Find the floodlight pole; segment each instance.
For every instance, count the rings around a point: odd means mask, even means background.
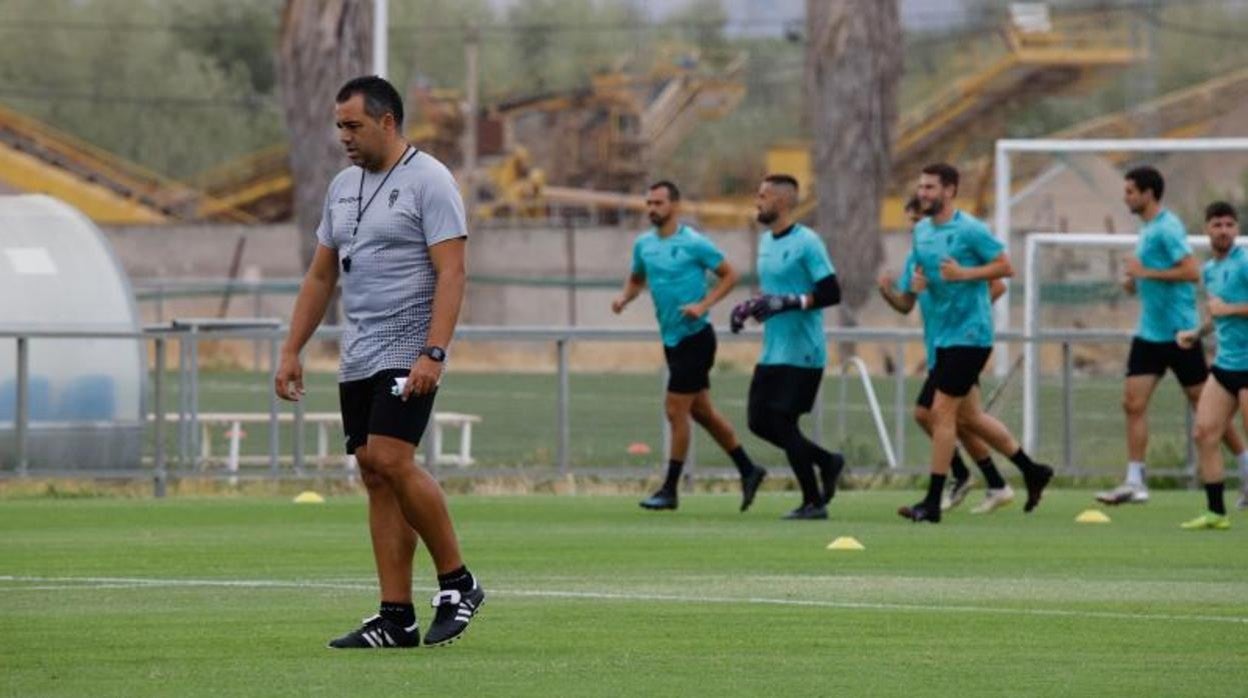
[[[386,79],[388,71],[388,0],[374,0],[373,25],[373,55],[372,60],[373,74]]]

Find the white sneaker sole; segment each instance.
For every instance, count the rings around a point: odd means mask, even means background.
[[[1014,502],[1014,495],[1007,497],[995,497],[985,501],[971,510],[970,514],[988,514],[1010,505]]]

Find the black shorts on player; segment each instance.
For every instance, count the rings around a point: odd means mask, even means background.
[[[1237,397],[1241,391],[1248,390],[1248,371],[1232,371],[1220,368],[1216,365],[1211,367],[1211,373],[1217,383],[1231,395]]]
[[[749,426],[753,433],[784,451],[801,488],[803,497],[802,505],[786,517],[793,519],[827,519],[826,505],[835,495],[838,480],[845,461],[839,453],[831,453],[812,442],[801,433],[799,426],[800,416],[812,411],[823,375],[823,368],[808,368],[786,365],[756,365],[749,390],[748,413]],[[819,470],[820,483],[816,480],[815,467]]]
[[[961,346],[937,348],[935,365],[929,377],[937,390],[951,397],[964,397],[978,384],[979,376],[986,364],[991,352],[991,347]]]
[[[1202,344],[1199,340],[1191,347],[1186,349],[1182,348],[1175,342],[1152,342],[1135,337],[1132,341],[1127,364],[1127,376],[1148,375],[1164,376],[1167,369],[1172,370],[1183,388],[1201,384],[1207,379],[1209,372]]]
[[[672,347],[664,346],[664,351],[669,373],[667,392],[679,394],[695,394],[710,388],[709,374],[714,365],[717,346],[717,339],[713,329],[709,324],[701,330],[685,338]]]
[[[346,454],[354,454],[356,449],[365,445],[370,434],[391,437],[419,445],[432,412],[436,391],[421,395],[412,394],[405,400],[394,394],[397,379],[404,379],[411,373],[405,369],[382,370],[368,378],[339,384],[340,404],[346,441]]]
[[[809,413],[813,408],[824,373],[823,368],[805,368],[787,365],[766,365],[760,364],[755,367],[749,389],[748,404],[748,413],[755,414],[766,411],[792,415],[803,415]]]

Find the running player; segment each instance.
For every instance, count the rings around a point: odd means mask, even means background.
[[[1235,412],[1239,410],[1248,424],[1248,252],[1234,244],[1238,233],[1238,216],[1232,205],[1219,201],[1209,205],[1206,210],[1205,232],[1209,236],[1213,257],[1205,263],[1202,272],[1211,319],[1199,328],[1180,331],[1175,336],[1176,344],[1185,349],[1199,346],[1200,338],[1216,330],[1217,350],[1210,376],[1201,390],[1197,406],[1194,435],[1199,453],[1199,471],[1206,493],[1208,511],[1181,525],[1186,529],[1226,529],[1230,527],[1223,499],[1224,487],[1224,470],[1220,444]],[[1247,492],[1240,502],[1242,507],[1248,497]]]
[[[977,378],[991,355],[994,333],[988,283],[1012,275],[1012,267],[1004,247],[982,222],[954,207],[960,173],[949,164],[939,163],[922,168],[917,191],[925,218],[915,226],[913,245],[906,267],[913,272],[899,283],[901,290],[916,293],[915,277],[922,279],[931,298],[935,327],[936,361],[931,373],[936,392],[931,410],[932,445],[930,477],[926,498],[914,505],[900,507],[898,514],[913,521],[937,523],[941,520],[941,497],[956,445],[958,425],[963,425],[1012,461],[1022,472],[1028,495],[1023,511],[1030,512],[1039,504],[1042,493],[1054,474],[1050,467],[1033,462],[1003,425],[981,409]]]
[[[909,315],[917,303],[923,320],[927,375],[917,398],[914,414],[915,421],[931,437],[931,409],[935,392],[932,370],[935,364],[936,352],[934,345],[936,320],[930,294],[926,292],[926,279],[911,267],[906,270],[911,279],[911,291],[902,291],[897,287],[895,278],[889,273],[882,274],[878,282],[881,296],[896,312]],[[968,430],[958,429],[958,439],[977,465],[984,477],[988,487],[985,500],[971,510],[973,514],[989,513],[1014,501],[1014,492],[994,465],[988,445]],[[972,485],[971,475],[956,447],[950,466],[953,481],[942,499],[942,510],[947,511],[957,507],[963,502]],[[913,196],[905,204],[905,213],[911,224],[911,231],[923,217],[918,196]],[[993,279],[989,286],[991,300],[995,302],[1005,291],[1005,284],[999,279]]]
[[[845,461],[840,454],[828,452],[805,437],[799,429],[799,418],[812,410],[827,361],[822,309],[840,302],[840,290],[832,263],[818,234],[794,221],[791,213],[798,200],[798,181],[790,175],[778,174],[767,176],[759,187],[757,198],[758,221],[768,228],[760,238],[757,267],[763,294],[737,305],[732,311],[731,330],[738,333],[750,317],[764,325],[763,349],[751,381],[748,403],[749,426],[752,432],[784,451],[801,489],[803,501],[785,519],[827,519],[827,503],[834,497],[836,485]],[[822,492],[815,474],[816,466],[822,480]]]
[[[678,486],[691,438],[690,417],[708,431],[730,457],[740,473],[742,489],[741,512],[749,508],[767,471],[753,463],[744,451],[731,424],[713,407],[709,391],[709,373],[714,364],[717,343],[714,329],[707,320],[710,308],[729,293],[737,281],[737,273],[710,239],[678,221],[681,193],[672,181],[659,181],[649,187],[646,204],[653,228],[639,236],[634,244],[632,267],[621,294],[611,304],[617,315],[649,285],[660,329],[669,371],[665,409],[672,436],[666,478],[659,490],[639,504],[645,509],[658,510],[678,508]],[[708,290],[707,271],[719,277],[716,285]]]
[[[1128,258],[1123,286],[1128,293],[1139,294],[1140,314],[1137,332],[1132,341],[1127,366],[1122,405],[1125,413],[1128,463],[1125,483],[1113,489],[1098,493],[1095,498],[1105,504],[1146,503],[1149,497],[1145,476],[1145,461],[1148,439],[1147,408],[1154,390],[1168,369],[1173,371],[1190,403],[1197,404],[1208,374],[1203,347],[1198,339],[1185,349],[1175,342],[1176,332],[1198,326],[1195,283],[1200,279],[1200,268],[1187,242],[1185,229],[1179,218],[1161,205],[1165,184],[1162,175],[1153,167],[1143,166],[1126,172],[1124,200],[1128,208],[1143,221],[1134,257]],[[1236,455],[1241,468],[1248,468],[1248,454],[1236,430],[1229,426],[1224,432],[1223,443]]]

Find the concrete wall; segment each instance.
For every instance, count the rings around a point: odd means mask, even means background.
[[[567,229],[548,226],[519,226],[505,229],[486,227],[474,232],[469,248],[469,273],[479,281],[470,284],[461,323],[477,325],[562,325],[572,323],[587,327],[654,327],[655,318],[648,294],[643,294],[618,318],[609,308],[631,266],[631,246],[639,230],[602,227],[575,228],[575,242],[569,246]],[[292,225],[258,226],[204,225],[200,226],[116,227],[104,229],[122,264],[135,282],[226,277],[239,237],[246,239],[240,267],[240,278],[270,280],[298,278],[303,271],[298,255],[298,234]],[[536,371],[554,366],[551,347],[522,343],[492,343],[469,347],[466,343],[457,347],[457,366]],[[606,344],[580,346],[573,356],[574,366],[654,367],[663,360],[656,347]],[[216,296],[139,303],[144,323],[165,322],[174,317],[215,317],[224,299]],[[229,300],[227,316],[289,318],[295,296],[270,294],[260,298],[236,295]],[[757,235],[742,231],[709,233],[742,274],[753,271]],[[569,251],[574,251],[576,279],[610,283],[605,287],[569,289],[565,287],[491,283],[503,277],[549,282],[569,278]],[[874,298],[863,311],[863,325],[917,327],[917,317],[900,317]],[[887,267],[899,269],[910,244],[908,235],[885,235]],[[711,312],[717,327],[726,327],[731,306],[753,291],[741,286]],[[751,365],[758,351],[751,343],[720,347],[724,359]],[[253,349],[247,343],[216,348],[220,359],[250,364]],[[915,343],[907,357],[907,365],[921,363],[921,347]],[[864,347],[862,351],[878,365],[885,350],[876,351]],[[836,313],[828,313],[828,323],[836,322]],[[334,356],[320,357],[331,364]]]
[[[608,308],[630,268],[632,244],[639,231],[605,227],[575,228],[571,244],[566,228],[544,227],[482,228],[474,233],[469,248],[469,272],[481,281],[469,287],[463,322],[486,325],[545,325],[574,323],[589,326],[639,326],[653,323],[653,309],[645,293],[617,319]],[[125,269],[135,281],[159,279],[224,278],[228,273],[236,245],[245,238],[239,276],[248,279],[287,279],[302,276],[298,234],[292,225],[254,226],[212,225],[153,227],[114,227],[104,229]],[[756,234],[744,231],[708,233],[742,274],[753,271],[756,246]],[[583,282],[611,282],[608,288],[578,288],[573,292],[563,287],[497,283],[504,278],[554,282],[574,275]],[[889,267],[899,268],[909,241],[904,234],[885,236]],[[165,314],[197,307],[215,312],[220,299],[170,302]],[[268,297],[262,308],[268,313],[288,314],[293,298]],[[716,319],[726,321],[728,307],[749,294],[749,288],[740,288],[716,311]],[[231,314],[250,314],[253,307],[249,300],[231,304]]]

